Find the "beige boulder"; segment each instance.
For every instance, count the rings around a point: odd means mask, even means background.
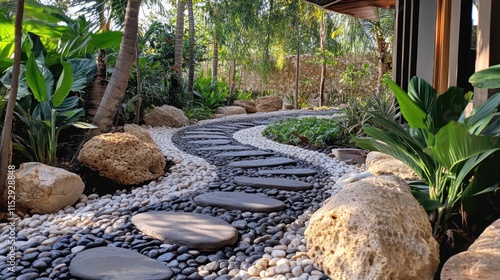
[[[186,116],[183,111],[173,106],[168,105],[164,105],[160,107],[155,107],[152,111],[144,116],[144,122],[148,125],[154,127],[161,126],[176,127],[180,127],[190,125],[189,120]]]
[[[403,180],[395,176],[380,176],[367,178],[347,185],[327,201],[323,207],[313,214],[305,233],[307,244],[308,254],[323,271],[333,279],[433,279],[439,264],[439,245],[432,235],[431,226],[426,213],[412,195],[410,189]]]
[[[245,108],[238,106],[228,106],[224,107],[218,107],[216,110],[216,114],[220,114],[224,116],[228,115],[245,114],[247,113],[245,109]]]
[[[254,101],[248,100],[235,100],[233,103],[233,105],[242,107],[245,109],[247,113],[256,113],[257,111],[257,109]]]
[[[137,137],[129,133],[106,133],[94,137],[85,143],[79,154],[78,160],[86,166],[98,172],[102,176],[113,180],[119,183],[127,185],[133,185],[141,183],[145,181],[156,179],[164,174],[165,160],[160,149],[154,144],[141,140]]]
[[[83,193],[85,186],[82,180],[78,175],[63,169],[50,166],[36,162],[21,163],[19,170],[15,171],[16,201],[16,209],[24,213],[43,214],[55,213],[66,206],[74,204]]]
[[[261,97],[256,100],[256,104],[257,112],[270,112],[277,111],[281,109],[282,109],[283,103],[283,99],[277,96],[263,96],[265,97]]]
[[[420,180],[419,176],[409,167],[404,163],[389,155],[384,153],[372,151],[367,154],[366,161],[367,171],[375,176],[386,175],[395,175],[405,180]]]
[[[341,161],[344,161],[349,164],[364,164],[366,159],[367,151],[359,149],[351,148],[335,148],[337,149],[332,149],[332,156],[336,158]]]
[[[484,231],[474,243],[470,246],[468,250],[453,256],[446,261],[441,272],[441,279],[446,280],[457,279],[461,280],[484,279],[484,280],[491,279],[491,280],[498,279],[500,274],[500,219],[498,219]]]
[[[125,132],[131,134],[135,136],[140,140],[144,142],[156,145],[156,144],[152,138],[148,130],[145,129],[138,125],[134,124],[125,124],[124,129]]]

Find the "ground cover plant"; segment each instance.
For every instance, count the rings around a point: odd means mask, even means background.
[[[275,141],[285,144],[300,146],[304,146],[312,148],[322,147],[334,145],[343,146],[347,144],[348,140],[344,132],[339,124],[331,119],[326,118],[308,117],[307,118],[282,120],[273,124],[267,126],[263,133],[263,135]]]

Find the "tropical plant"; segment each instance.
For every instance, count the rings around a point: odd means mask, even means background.
[[[430,220],[433,227],[433,234],[439,240],[446,234],[451,213],[459,209],[465,222],[467,215],[467,211],[473,207],[471,198],[494,190],[498,185],[498,181],[486,184],[482,177],[484,171],[494,167],[485,164],[500,148],[498,137],[488,132],[498,129],[499,123],[490,123],[500,103],[500,94],[493,95],[486,103],[472,111],[467,118],[463,112],[471,97],[472,93],[464,94],[462,89],[451,87],[445,93],[440,94],[422,79],[415,77],[411,80],[407,93],[388,78],[386,80],[393,92],[400,106],[403,117],[407,120],[409,128],[405,129],[394,120],[374,111],[369,112],[373,120],[386,129],[367,126],[363,130],[369,137],[359,137],[355,139],[357,145],[362,148],[386,153],[404,162],[422,178],[422,182],[414,187],[413,192],[416,197],[430,214]]]
[[[197,105],[199,106],[191,106],[185,109],[185,115],[191,120],[193,120],[198,121],[212,118],[213,114],[212,109],[201,104]]]
[[[207,107],[211,109],[216,109],[216,108],[224,105],[228,96],[228,85],[226,82],[218,81],[207,76],[203,76],[203,72],[201,76],[195,80],[194,87],[194,94],[199,97],[202,104]]]
[[[334,121],[324,118],[308,117],[306,118],[282,120],[270,125],[263,131],[263,135],[271,139],[281,143],[299,146],[322,147],[332,145],[343,145],[347,144],[344,138],[339,124]]]

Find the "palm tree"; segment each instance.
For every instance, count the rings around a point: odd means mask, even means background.
[[[187,0],[188,13],[189,31],[189,51],[188,84],[188,93],[191,100],[193,97],[194,73],[195,67],[195,26],[193,8],[193,0]]]
[[[177,13],[175,35],[175,40],[174,63],[174,69],[179,79],[179,81],[182,76],[183,52],[184,27],[184,20],[185,4],[186,4],[185,0],[178,0],[177,7]]]
[[[327,25],[326,16],[324,11],[320,11],[320,38],[321,60],[321,72],[320,76],[319,99],[319,105],[320,107],[324,105],[325,101],[324,93],[325,89],[326,71],[326,59],[325,55],[326,47],[326,39]]]
[[[20,70],[21,58],[22,30],[22,22],[24,11],[24,0],[18,0],[17,3],[15,25],[15,35],[14,58],[11,89],[5,115],[4,123],[2,129],[0,147],[0,204],[1,210],[7,210],[7,187],[6,185],[8,176],[7,175],[9,167],[12,137],[11,136],[12,130],[13,114],[18,91],[18,83]]]
[[[125,22],[123,32],[123,36],[120,47],[115,68],[95,116],[93,122],[98,127],[101,132],[106,132],[110,131],[114,119],[120,107],[122,101],[124,97],[136,51],[136,47],[138,32],[138,19],[141,0],[129,0],[127,6],[125,16]]]

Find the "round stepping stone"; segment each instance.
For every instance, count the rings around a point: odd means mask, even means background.
[[[188,131],[183,134],[188,135],[198,135],[202,134],[213,135],[218,135],[225,136],[227,135],[223,132],[217,132],[203,131],[199,132],[201,131]]]
[[[231,210],[237,210],[257,212],[265,212],[265,213],[278,211],[284,209],[286,206],[282,201],[265,196],[261,194],[253,194],[241,192],[211,192],[196,196],[194,199],[195,203],[202,206],[215,206]]]
[[[226,152],[215,155],[217,157],[241,157],[260,156],[267,156],[274,155],[274,153],[270,152],[255,150],[252,150],[248,151],[230,152]]]
[[[287,175],[306,176],[312,176],[318,173],[317,172],[317,171],[313,169],[276,169],[274,170],[260,170],[259,169],[258,174],[263,175],[269,175],[267,174],[274,175]]]
[[[192,144],[211,145],[225,145],[231,143],[231,140],[198,140],[194,141],[190,141],[187,143]]]
[[[275,178],[253,177],[239,176],[235,177],[233,182],[239,185],[247,186],[266,189],[272,188],[276,189],[294,191],[308,190],[314,188],[311,184],[304,182],[290,179],[280,178]]]
[[[230,139],[229,137],[221,135],[217,135],[203,134],[199,134],[197,135],[193,135],[183,136],[180,138],[187,139]]]
[[[208,151],[213,150],[217,151],[218,150],[222,151],[237,150],[251,150],[252,148],[247,146],[235,145],[224,145],[220,146],[206,147],[197,149],[197,150],[202,151]]]
[[[183,245],[195,250],[202,251],[215,251],[226,246],[234,245],[238,238],[238,234],[237,230],[222,219],[206,215],[191,213],[158,211],[156,212],[149,212],[138,214],[131,218],[131,222],[141,231],[145,234],[158,239],[165,243]]]
[[[69,267],[70,274],[74,277],[85,280],[94,280],[98,279],[115,280],[125,280],[148,279],[152,280],[171,279],[173,275],[172,271],[162,263],[149,258],[135,251],[121,248],[111,247],[99,247],[82,251],[75,256],[71,261]]]
[[[246,160],[233,162],[229,164],[230,167],[237,168],[249,168],[266,167],[284,165],[289,165],[296,164],[296,161],[293,160],[288,158],[283,158],[277,157],[275,158],[271,158],[255,160]]]

